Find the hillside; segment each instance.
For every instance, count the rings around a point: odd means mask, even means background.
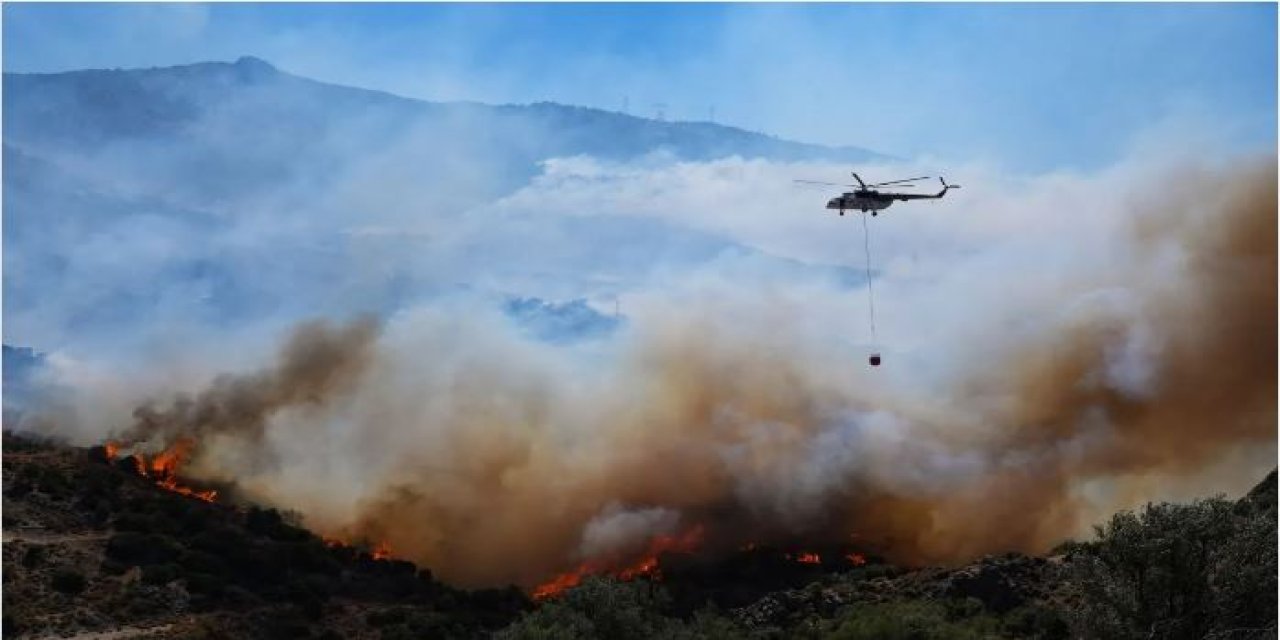
[[[169,200],[203,208],[274,192],[290,182],[319,186],[337,177],[369,152],[402,148],[413,171],[425,174],[452,173],[459,164],[484,172],[485,180],[465,203],[498,196],[530,180],[547,158],[583,155],[610,160],[626,160],[660,152],[682,160],[705,160],[734,156],[780,160],[826,160],[853,163],[886,157],[865,149],[799,143],[712,123],[666,122],[595,109],[548,103],[509,105],[420,101],[374,91],[323,83],[285,73],[262,60],[246,56],[233,63],[214,62],[156,69],[88,70],[49,74],[4,73],[4,143],[22,153],[64,164],[90,182],[103,173],[94,163],[110,161],[114,179],[123,171],[138,190],[167,192]]]
[[[1117,514],[1091,542],[1065,544],[1050,558],[1010,555],[982,558],[962,567],[914,568],[889,565],[870,550],[745,548],[727,556],[703,556],[694,549],[660,553],[653,566],[631,576],[585,576],[574,586],[530,598],[515,588],[461,592],[434,579],[429,569],[393,559],[394,551],[374,541],[328,542],[295,525],[289,515],[238,501],[233,487],[203,487],[189,491],[219,491],[211,501],[183,493],[182,481],[103,447],[75,448],[4,434],[4,637],[37,637],[54,631],[64,636],[114,630],[123,638],[146,631],[149,637],[336,638],[484,637],[495,631],[504,638],[783,638],[937,638],[1198,637],[1275,638],[1275,472],[1238,502],[1214,499],[1184,505],[1151,505],[1141,512]]]
[[[472,125],[470,144],[490,144],[524,152],[526,160],[579,154],[618,159],[664,150],[686,160],[701,160],[729,156],[862,162],[886,156],[857,147],[832,147],[783,140],[772,136],[708,122],[669,122],[596,109],[545,102],[528,105],[493,105],[412,100],[386,93],[323,83],[289,74],[258,58],[243,57],[233,63],[212,62],[165,68],[121,70],[87,70],[48,74],[6,73],[4,77],[6,141],[20,146],[81,149],[127,138],[154,139],[198,134],[191,128],[214,115],[230,126],[224,133],[258,136],[264,134],[301,143],[318,141],[346,120],[364,119],[360,133],[385,140],[411,126],[437,123]],[[539,128],[545,134],[531,140],[511,138],[504,133],[516,129]]]
[[[618,295],[668,273],[712,265],[727,272],[772,273],[860,286],[859,270],[777,256],[706,229],[636,209],[611,196],[569,206],[537,199],[513,203],[509,197],[533,187],[555,158],[672,167],[691,160],[864,162],[885,157],[866,150],[800,143],[711,123],[667,122],[592,109],[554,104],[506,105],[430,102],[324,83],[288,74],[259,59],[243,58],[233,63],[214,62],[164,68],[4,75],[3,95],[5,343],[44,350],[129,340],[165,316],[187,326],[243,325],[277,318],[373,312],[388,315],[413,304],[466,291],[485,297],[498,309],[509,298],[537,297],[559,303]]]
[[[479,637],[510,622],[530,601],[516,589],[462,592],[437,582],[428,570],[394,559],[367,543],[349,545],[325,540],[289,523],[288,514],[220,500],[212,502],[164,489],[137,471],[132,458],[110,459],[102,447],[84,450],[37,442],[6,434],[4,442],[4,635],[10,637],[129,628],[163,628],[165,637],[303,637],[328,632],[320,637],[378,637],[389,619],[404,622],[409,611],[416,631],[451,637]]]

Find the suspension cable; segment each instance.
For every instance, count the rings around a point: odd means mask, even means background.
[[[864,230],[864,249],[866,261],[866,278],[868,291],[869,315],[873,346],[877,343],[874,306],[874,300],[871,273],[871,260],[869,244],[869,230],[867,222],[867,212],[862,212],[862,219]]]

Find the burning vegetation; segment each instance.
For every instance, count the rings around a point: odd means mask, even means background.
[[[608,575],[624,581],[630,581],[643,578],[655,581],[662,581],[660,558],[664,553],[693,553],[702,542],[705,532],[703,526],[695,526],[679,536],[658,535],[650,541],[640,559],[620,567],[612,568],[591,562],[584,562],[571,571],[560,574],[533,589],[532,594],[534,598],[540,600],[556,596],[567,589],[578,585],[585,577],[595,575]]]
[[[155,484],[169,491],[208,502],[214,502],[218,494],[217,490],[197,490],[178,482],[179,471],[189,457],[195,442],[188,438],[184,438],[158,453],[150,455],[141,452],[128,454],[124,458],[126,465],[139,475],[153,480]],[[121,450],[130,448],[114,441],[107,441],[102,447],[102,453],[107,461],[114,462],[119,458]]]
[[[756,583],[759,589],[801,584],[826,571],[845,571],[866,565],[868,559],[863,553],[852,550],[853,544],[833,544],[824,546],[823,551],[803,550],[749,542],[729,551],[719,551],[706,547],[706,527],[697,524],[679,535],[661,535],[653,537],[637,560],[610,565],[599,562],[582,562],[572,570],[559,574],[531,590],[534,600],[542,601],[560,596],[590,577],[604,577],[623,582],[644,581],[651,584],[666,582],[673,571],[678,581],[697,581],[709,578],[715,582],[736,583],[746,586]],[[831,560],[823,562],[824,555]]]

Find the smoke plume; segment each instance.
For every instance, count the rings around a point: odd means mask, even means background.
[[[1143,186],[1121,203],[1117,250],[1012,291],[1004,306],[971,310],[982,322],[937,328],[949,346],[947,372],[917,383],[896,372],[892,353],[881,371],[865,367],[865,351],[849,347],[815,318],[819,293],[753,289],[749,282],[650,300],[608,344],[591,348],[551,347],[522,338],[484,311],[430,308],[397,314],[378,329],[371,321],[299,327],[273,364],[256,373],[221,377],[195,396],[144,405],[121,435],[132,440],[194,440],[190,474],[230,481],[256,500],[297,511],[322,534],[389,542],[392,551],[462,585],[532,584],[586,560],[599,562],[640,552],[651,537],[702,527],[709,550],[752,542],[855,539],[899,562],[953,562],[987,552],[1044,550],[1118,507],[1170,493],[1173,479],[1231,475],[1220,464],[1264,451],[1274,460],[1276,408],[1276,163],[1270,158],[1230,171],[1198,170],[1172,188]],[[906,284],[887,278],[878,295],[910,297]]]

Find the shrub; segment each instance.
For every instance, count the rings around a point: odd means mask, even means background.
[[[843,640],[975,640],[996,637],[996,621],[986,616],[979,616],[950,620],[947,605],[932,601],[901,601],[882,604],[858,604],[847,609],[838,621],[834,630],[827,638]]]
[[[33,489],[33,487],[29,481],[18,479],[11,483],[10,487],[6,493],[9,497],[17,499],[23,498],[30,494]]]
[[[212,598],[216,598],[222,595],[227,585],[221,579],[216,576],[202,573],[192,573],[187,575],[185,581],[187,590],[191,593],[201,595]]]
[[[1066,621],[1059,612],[1042,606],[1034,605],[1024,605],[1005,614],[1001,627],[1005,634],[1011,637],[1044,640],[1065,640],[1070,636],[1070,631]]]
[[[118,531],[128,531],[142,533],[149,533],[156,530],[155,524],[152,517],[145,514],[134,512],[125,512],[116,517],[113,523],[114,528]]]
[[[366,621],[369,626],[376,627],[382,627],[404,623],[407,619],[407,612],[402,609],[397,608],[371,612],[366,617]]]
[[[1276,526],[1274,512],[1241,510],[1237,504],[1216,497],[1187,504],[1149,504],[1139,512],[1123,511],[1095,530],[1096,539],[1080,546],[1069,580],[1084,604],[1070,619],[1078,635],[1119,639],[1157,637],[1173,640],[1199,638],[1230,629],[1274,628],[1276,615]]]
[[[112,536],[107,545],[106,553],[109,558],[124,563],[145,565],[168,562],[177,556],[178,550],[173,542],[164,536],[131,532],[121,532]]]
[[[30,546],[24,554],[21,561],[22,566],[29,568],[35,568],[40,566],[44,563],[46,556],[46,550],[44,546]]]
[[[85,577],[79,573],[68,570],[62,570],[54,573],[51,579],[51,587],[55,590],[61,593],[71,595],[76,595],[84,591],[87,585]]]
[[[21,619],[9,612],[5,612],[0,623],[0,632],[6,638],[17,637],[27,631],[26,626]]]
[[[159,564],[145,567],[143,571],[142,579],[143,583],[151,585],[160,585],[169,583],[182,577],[183,573],[181,568],[173,564]]]
[[[278,511],[274,509],[264,509],[253,507],[247,512],[245,526],[250,532],[266,536],[274,540],[293,542],[305,541],[313,536],[307,531],[287,523]]]
[[[702,640],[734,640],[745,637],[748,633],[731,618],[725,616],[713,608],[707,608],[696,612],[689,624],[689,636]]]
[[[223,561],[212,554],[197,550],[186,550],[178,557],[178,563],[186,570],[190,572],[202,573],[216,575],[223,573],[225,565]]]
[[[636,582],[621,582],[605,578],[591,577],[553,601],[545,603],[498,634],[498,638],[511,639],[539,638],[546,639],[597,637],[622,640],[674,636],[682,627],[678,621],[664,617],[658,612],[666,602],[665,594],[661,592],[650,594],[647,585]]]

